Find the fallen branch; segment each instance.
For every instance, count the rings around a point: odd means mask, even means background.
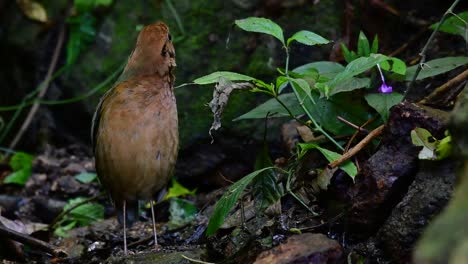
[[[435,89],[433,92],[418,102],[421,104],[425,104],[429,103],[434,99],[439,96],[445,93],[452,87],[468,79],[468,69],[466,69],[466,70],[455,77],[444,84]]]
[[[339,159],[332,162],[327,166],[332,169],[337,167],[355,155],[366,146],[376,137],[382,134],[385,125],[381,125],[372,131],[363,139],[356,145],[350,150],[342,155]]]
[[[55,247],[48,243],[25,234],[23,234],[8,228],[2,225],[0,225],[0,237],[5,238],[5,237],[21,243],[25,244],[29,246],[51,254],[55,256],[57,256],[62,253],[63,254],[64,252]]]

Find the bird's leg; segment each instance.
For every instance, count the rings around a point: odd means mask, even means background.
[[[154,238],[154,244],[156,250],[158,246],[157,238],[157,234],[155,220],[154,205],[153,200],[150,200],[150,203],[152,215],[153,232]]]
[[[124,233],[123,238],[124,236],[124,254],[126,255],[128,254],[127,250],[127,246],[126,231],[126,200],[124,200],[123,203],[123,226],[124,230],[123,228]]]

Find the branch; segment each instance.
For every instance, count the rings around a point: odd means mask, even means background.
[[[50,244],[43,241],[35,238],[31,236],[17,232],[17,231],[10,229],[2,225],[0,225],[0,237],[5,237],[30,246],[30,247],[40,249],[38,250],[44,251],[51,254],[55,256],[57,256],[61,253],[65,253],[64,252],[55,247]]]
[[[430,43],[432,42],[434,38],[440,27],[443,23],[447,17],[449,15],[453,13],[453,10],[460,0],[455,0],[452,4],[444,14],[434,30],[427,41],[422,50],[419,54],[421,56],[421,60],[419,64],[408,88],[405,92],[403,98],[403,100],[405,100],[409,92],[414,86],[414,84],[422,68],[422,65],[425,63],[426,59],[426,52]]]
[[[342,155],[339,159],[332,162],[327,166],[332,169],[337,167],[355,155],[366,146],[376,137],[382,134],[385,125],[381,125],[369,133],[366,137],[350,150]]]
[[[433,92],[426,97],[419,101],[420,104],[426,104],[428,103],[437,97],[445,93],[452,87],[468,79],[468,69],[458,75],[444,84],[435,89]]]

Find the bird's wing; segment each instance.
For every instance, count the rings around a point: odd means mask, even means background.
[[[115,86],[114,86],[105,93],[101,98],[96,108],[96,110],[94,114],[92,119],[91,134],[91,140],[92,144],[93,152],[95,151],[97,135],[99,128],[99,124],[101,116],[102,106],[104,101],[108,98]]]

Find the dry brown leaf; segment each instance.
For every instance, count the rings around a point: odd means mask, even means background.
[[[24,15],[30,19],[36,21],[44,23],[48,21],[47,14],[47,13],[44,7],[39,3],[35,1],[31,0],[17,0],[17,3]]]

